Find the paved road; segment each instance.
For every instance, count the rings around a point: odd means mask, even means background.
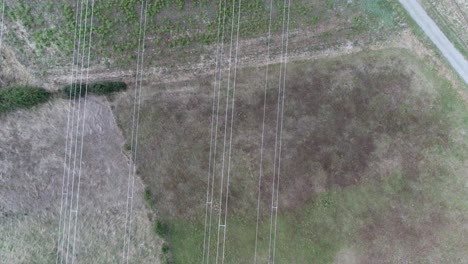
[[[399,1],[411,16],[423,30],[427,36],[428,36],[441,52],[443,55],[449,62],[455,70],[462,78],[468,85],[468,62],[458,50],[454,46],[448,39],[431,18],[427,14],[420,4],[415,0],[399,0]]]

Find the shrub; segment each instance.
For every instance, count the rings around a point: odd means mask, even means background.
[[[74,98],[77,96],[79,96],[80,97],[85,95],[86,89],[86,84],[73,83],[73,84],[63,87],[61,91],[62,91],[63,95],[68,98],[69,97]],[[81,90],[80,88],[81,85]]]
[[[165,241],[162,245],[161,250],[162,254],[160,255],[161,263],[166,264],[172,264],[174,263],[171,252],[170,251],[170,245],[166,242]]]
[[[147,186],[144,191],[144,199],[149,207],[152,208],[154,205],[153,196],[150,189]]]
[[[88,89],[88,92],[98,95],[104,95],[112,93],[121,91],[126,90],[127,86],[124,82],[115,82],[107,81],[109,82],[104,82],[92,83]]]
[[[125,150],[127,151],[131,151],[132,149],[131,143],[130,145],[127,141],[124,145]]]
[[[169,225],[166,223],[159,220],[157,220],[153,227],[154,231],[157,235],[161,237],[165,237],[169,232]]]
[[[165,254],[167,254],[169,252],[170,248],[168,244],[167,243],[163,243],[162,247],[161,250],[162,248],[162,253]]]
[[[21,108],[30,108],[36,105],[47,102],[51,95],[51,93],[46,90],[42,88],[37,87],[21,86],[14,86],[0,89],[0,113],[3,113],[15,110]]]
[[[90,94],[101,95],[105,95],[121,91],[126,90],[127,86],[124,82],[118,82],[107,81],[103,82],[99,82],[87,84],[85,83],[80,84],[78,83],[74,83],[71,85],[66,86],[62,89],[62,93],[67,97],[69,97],[71,92],[71,98],[75,98],[77,96],[84,96],[86,92],[86,87],[87,85],[87,92]]]

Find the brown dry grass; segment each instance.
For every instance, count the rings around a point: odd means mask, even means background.
[[[32,111],[18,111],[1,117],[0,140],[0,228],[0,259],[5,263],[55,263],[62,183],[64,146],[68,104],[67,100],[56,99]],[[81,180],[80,207],[78,224],[77,249],[76,263],[116,263],[120,260],[124,231],[125,209],[128,170],[126,157],[121,153],[122,137],[114,121],[112,114],[106,101],[91,96],[88,101],[86,130],[83,158],[83,172]],[[143,186],[138,179],[136,184],[132,249],[131,261],[135,263],[158,263],[160,242],[152,233],[144,202],[142,198]]]

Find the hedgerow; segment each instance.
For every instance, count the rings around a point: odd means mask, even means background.
[[[12,111],[23,108],[26,109],[31,108],[34,106],[47,102],[51,96],[51,93],[44,89],[43,88],[26,86],[11,86],[13,87],[0,88],[0,113],[4,113]]]
[[[102,81],[104,82],[88,83],[90,84],[82,83],[74,83],[70,85],[63,87],[61,91],[67,97],[74,98],[78,96],[80,97],[86,95],[86,91],[89,94],[102,95],[106,95],[121,91],[126,90],[127,86],[124,82],[112,81]]]

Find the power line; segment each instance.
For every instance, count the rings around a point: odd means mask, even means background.
[[[265,74],[264,98],[264,100],[262,126],[261,142],[259,174],[258,188],[257,209],[256,229],[255,238],[254,264],[258,263],[257,262],[258,239],[258,235],[260,212],[261,185],[263,174],[263,158],[264,144],[265,122],[266,110],[267,94],[269,69],[270,55],[271,31],[272,20],[273,0],[270,0],[270,9],[269,22],[267,42],[267,58]]]
[[[218,130],[219,118],[220,100],[221,94],[222,74],[224,51],[225,24],[226,16],[226,5],[227,1],[224,0],[223,7],[223,19],[221,41],[221,46],[220,63],[219,68],[217,73],[218,78],[217,89],[217,100],[215,129],[214,130],[215,134],[214,138],[213,159],[213,168],[211,190],[210,212],[208,228],[208,232],[207,251],[206,258],[208,264],[209,262],[210,255],[211,235],[212,218],[213,212],[214,190],[214,182],[216,170],[216,162],[217,146]]]
[[[217,40],[217,45],[215,63],[216,63],[215,70],[215,78],[213,88],[212,110],[211,125],[210,140],[209,163],[208,169],[207,190],[206,199],[205,222],[204,237],[203,244],[202,263],[206,262],[205,261],[206,245],[206,239],[207,239],[206,235],[208,227],[208,210],[209,206],[212,206],[212,198],[210,199],[210,181],[212,185],[211,179],[211,167],[212,163],[213,141],[214,123],[215,111],[216,91],[216,87],[219,67],[219,63],[222,58],[220,58],[220,38],[221,18],[220,14],[218,19]],[[219,6],[218,15],[223,7],[222,0],[219,0]]]
[[[81,103],[81,99],[83,79],[83,72],[85,52],[86,43],[87,23],[89,0],[86,0],[86,4],[84,20],[83,42],[82,49],[81,62],[79,92],[77,96],[75,92],[75,97],[78,97],[78,113],[75,137],[74,154],[73,168],[72,181],[70,208],[68,228],[67,242],[67,246],[66,263],[68,263],[69,256],[70,250],[69,248],[70,244],[70,234],[71,230],[72,214],[75,213],[75,224],[76,224],[78,215],[78,207],[75,209],[73,209],[73,203],[75,183],[76,166],[77,156],[78,143],[79,131],[80,119]],[[79,191],[79,184],[77,184],[77,195]],[[83,115],[83,124],[85,121],[85,115]],[[80,156],[80,161],[79,159],[80,167],[82,161]],[[72,263],[75,255],[72,255]],[[80,174],[78,180],[80,183]],[[86,103],[86,96],[84,100]],[[76,230],[76,225],[74,229]],[[74,233],[75,238],[76,233]],[[82,110],[85,111],[85,109]]]
[[[88,46],[88,51],[86,81],[84,100],[83,120],[82,127],[81,138],[80,161],[78,177],[77,197],[76,200],[76,208],[77,214],[76,214],[74,226],[75,226],[72,251],[72,264],[74,263],[75,251],[76,240],[77,228],[78,215],[79,207],[79,203],[80,185],[81,181],[82,163],[83,152],[84,140],[84,132],[86,117],[86,108],[87,104],[88,84],[89,77],[90,59],[91,53],[92,37],[93,27],[94,9],[94,5],[95,1],[92,0],[91,13],[90,24],[91,24],[90,28]],[[81,86],[83,77],[81,80]]]
[[[274,264],[275,260],[277,232],[277,222],[278,212],[279,202],[278,204],[279,198],[279,188],[280,180],[281,164],[282,142],[283,127],[284,115],[285,93],[286,85],[287,67],[288,55],[289,33],[290,11],[290,0],[288,0],[288,13],[287,17],[286,38],[286,45],[284,66],[283,87],[282,103],[281,112],[281,123],[280,128],[279,145],[278,168],[277,172],[278,172],[276,188],[277,188],[276,193],[276,201],[275,220],[274,235],[273,250],[272,263]]]
[[[68,199],[68,192],[69,191],[65,192],[65,183],[67,168],[67,158],[69,138],[70,126],[71,104],[72,98],[72,94],[73,88],[72,90],[73,81],[75,60],[76,46],[76,42],[78,22],[78,12],[76,12],[75,19],[74,41],[73,54],[71,68],[72,75],[70,79],[70,83],[69,100],[67,118],[67,127],[65,137],[65,141],[64,164],[64,170],[62,178],[62,191],[60,211],[59,224],[58,236],[57,241],[57,247],[61,244],[61,232],[64,232],[61,227],[62,225],[63,208],[64,204],[64,199]],[[59,256],[59,249],[57,248],[57,252],[56,264],[58,264]],[[64,248],[62,243],[60,251]],[[78,0],[75,5],[78,6]],[[67,190],[68,188],[68,180],[67,182]]]
[[[225,248],[227,228],[227,215],[228,209],[229,187],[230,180],[231,158],[232,145],[233,129],[234,120],[235,98],[236,87],[237,73],[238,54],[239,46],[239,32],[240,26],[241,4],[241,0],[239,0],[238,13],[238,18],[236,42],[236,47],[234,67],[233,91],[231,111],[231,115],[230,140],[229,147],[228,162],[227,179],[226,194],[225,207],[224,232],[223,245],[222,264],[224,264],[225,256]]]
[[[59,228],[57,241],[57,248],[60,242],[60,236],[62,225],[63,203],[66,195],[67,197],[69,192],[65,192],[65,177],[67,170],[67,164],[68,142],[68,137],[70,130],[70,115],[71,109],[72,93],[73,89],[71,88],[73,84],[73,78],[74,72],[73,72],[75,64],[76,41],[76,37],[78,24],[78,12],[76,12],[75,17],[75,32],[73,36],[73,53],[71,69],[72,75],[70,79],[70,88],[68,104],[67,125],[67,130],[65,136],[65,149],[63,166],[62,187],[62,195],[60,205],[60,211]],[[59,250],[57,249],[57,258],[55,262],[57,264],[58,262]],[[78,0],[76,2],[76,6],[78,6]],[[68,184],[67,187],[68,189]]]
[[[65,209],[71,211],[71,204],[69,209],[68,209],[69,205],[68,204],[69,196],[71,196],[70,199],[71,199],[73,195],[73,190],[71,193],[69,192],[70,184],[70,178],[72,162],[72,156],[73,148],[72,143],[74,140],[74,132],[76,97],[76,85],[74,82],[78,75],[78,71],[73,72],[73,66],[75,63],[78,64],[78,58],[80,53],[81,41],[81,31],[83,19],[83,5],[84,1],[81,0],[80,8],[78,8],[78,0],[77,0],[76,5],[77,10],[75,18],[75,31],[78,35],[78,43],[77,48],[74,42],[74,49],[76,49],[77,55],[74,50],[73,58],[72,72],[70,92],[70,101],[69,105],[71,107],[72,91],[73,93],[73,109],[71,122],[70,139],[70,149],[68,161],[67,179],[65,201]],[[62,239],[60,247],[62,252],[60,256],[60,263],[63,263],[63,259],[65,255],[63,251],[64,244],[66,237],[68,240],[69,232],[66,231],[67,216],[66,214],[63,223],[63,230]],[[68,250],[69,244],[67,243],[66,251],[68,255]],[[78,13],[80,18],[79,25],[78,24]],[[70,218],[68,218],[68,223],[70,223]],[[77,59],[75,61],[75,54]],[[70,112],[72,108],[70,107]],[[76,36],[75,39],[76,42]],[[67,259],[64,260],[67,261]]]
[[[133,115],[131,139],[131,155],[129,163],[129,171],[127,193],[126,217],[123,250],[123,262],[129,263],[130,248],[132,215],[133,209],[134,187],[136,168],[136,164],[138,140],[139,121],[141,101],[141,92],[143,73],[142,69],[144,62],[145,41],[146,35],[147,13],[148,1],[142,2],[140,14],[139,35],[139,40],[137,62],[137,68],[135,82],[134,106]],[[142,27],[142,20],[143,24],[143,30]],[[143,31],[143,37],[141,36]]]
[[[220,208],[218,216],[218,234],[216,250],[216,263],[218,263],[219,257],[219,246],[221,227],[223,227],[223,232],[226,233],[226,223],[221,224],[222,206],[224,186],[224,171],[225,165],[226,147],[227,131],[228,119],[229,101],[230,83],[231,79],[232,51],[233,44],[234,22],[235,8],[234,8],[236,0],[232,0],[232,10],[231,27],[230,46],[228,68],[229,68],[228,73],[226,95],[225,118],[224,125],[223,148],[222,162],[221,169],[221,174],[220,191],[219,200]],[[223,242],[223,253],[224,251],[224,244]],[[224,262],[224,255],[222,260]],[[240,20],[237,24],[239,25]],[[228,183],[226,186],[228,187]]]
[[[147,23],[147,13],[148,1],[146,1],[145,11],[144,16],[144,26],[142,44],[142,57],[140,71],[140,75],[138,95],[138,101],[137,120],[136,124],[135,143],[135,147],[133,161],[133,170],[132,168],[133,175],[132,180],[131,197],[135,197],[134,196],[134,190],[136,170],[137,151],[138,145],[139,123],[140,116],[141,100],[141,93],[143,77],[144,56],[145,50],[146,27]],[[131,229],[132,224],[133,206],[133,198],[131,200],[130,206],[129,229],[127,249],[128,248],[127,260],[127,264],[128,264],[128,261],[130,253]]]
[[[276,226],[278,206],[278,196],[279,172],[277,176],[277,158],[279,163],[280,158],[278,154],[281,151],[278,148],[278,144],[281,140],[280,123],[282,127],[281,113],[283,112],[282,107],[285,104],[281,101],[284,95],[283,79],[285,78],[286,63],[285,62],[285,53],[284,49],[285,45],[285,32],[288,33],[288,29],[285,30],[286,12],[286,6],[288,9],[287,24],[287,28],[289,28],[289,14],[290,0],[288,0],[288,8],[286,4],[286,0],[284,0],[283,10],[282,27],[281,59],[279,80],[278,91],[277,114],[276,122],[275,145],[273,170],[272,193],[271,208],[270,223],[269,256],[269,263],[274,262],[274,258],[276,235],[276,229],[274,230]]]

